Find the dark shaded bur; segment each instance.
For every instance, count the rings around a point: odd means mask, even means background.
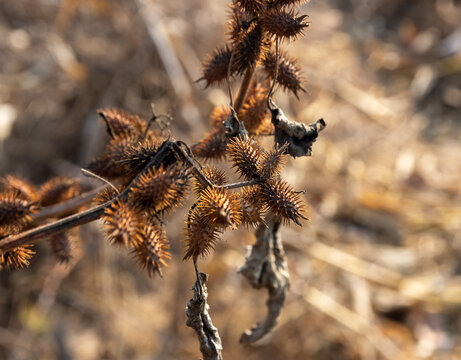
[[[41,206],[44,207],[53,205],[72,198],[80,194],[81,192],[81,188],[79,180],[64,176],[59,176],[61,177],[56,177],[48,181],[42,185],[39,191],[39,201]]]
[[[270,113],[267,107],[267,95],[269,91],[269,81],[260,81],[256,78],[251,85],[244,103],[239,111],[239,120],[243,122],[247,131],[250,135],[273,134],[273,128],[271,122]]]
[[[262,27],[258,24],[257,24],[251,28],[243,38],[238,47],[236,53],[234,62],[237,69],[238,74],[242,75],[248,67],[254,68],[262,56],[269,48],[269,42],[265,40]]]
[[[221,186],[227,183],[226,175],[223,170],[211,166],[207,166],[202,168],[202,172],[205,177],[214,185]],[[209,185],[203,184],[197,176],[195,175],[192,182],[192,189],[199,197],[203,191],[209,187]]]
[[[15,223],[19,223],[22,225],[28,223],[30,220],[30,215],[36,211],[36,207],[34,203],[29,202],[18,197],[16,192],[8,192],[0,194],[0,226],[14,225]]]
[[[299,100],[298,91],[305,92],[305,90],[302,86],[303,78],[300,70],[295,60],[291,58],[286,54],[282,52],[277,55],[272,52],[265,55],[263,62],[263,64],[266,74],[272,79],[276,77],[276,82],[285,90],[290,90]]]
[[[63,232],[53,235],[49,240],[52,251],[60,263],[69,264],[73,257],[72,251],[73,247],[72,239],[69,232]]]
[[[205,135],[205,137],[197,143],[192,146],[192,151],[194,155],[202,159],[209,160],[223,160],[226,156],[226,151],[228,140],[225,134],[224,128],[221,125],[221,128],[216,128],[211,132]]]
[[[261,0],[238,0],[234,2],[237,3],[240,7],[242,9],[252,15],[256,15],[262,11],[264,6],[264,2]]]
[[[222,48],[217,48],[212,54],[207,57],[202,66],[202,77],[197,80],[197,82],[204,80],[206,83],[205,88],[209,87],[211,84],[218,83],[223,81],[227,78],[229,65],[232,55],[232,50],[227,45]],[[231,74],[235,72],[235,65],[232,66]]]
[[[306,15],[297,16],[292,9],[286,12],[284,11],[272,9],[264,13],[261,20],[264,28],[268,33],[270,35],[279,39],[296,40],[298,37],[303,36],[304,29],[309,26],[307,19],[309,17]]]
[[[269,105],[271,113],[271,120],[275,127],[275,134],[274,139],[276,144],[280,147],[288,143],[286,153],[294,157],[310,156],[312,152],[312,145],[316,140],[319,134],[326,126],[325,120],[321,119],[308,125],[288,119],[280,108],[270,99],[269,101]]]

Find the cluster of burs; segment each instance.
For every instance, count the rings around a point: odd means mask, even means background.
[[[94,199],[100,212],[93,211],[91,220],[102,217],[110,242],[128,248],[150,275],[161,272],[170,256],[169,243],[164,228],[167,218],[176,207],[184,206],[186,197],[191,192],[196,194],[195,200],[187,214],[184,239],[185,259],[197,259],[209,254],[224,231],[241,227],[254,228],[263,223],[268,215],[278,218],[282,222],[293,222],[301,226],[300,219],[306,219],[299,191],[295,190],[281,178],[280,173],[288,155],[295,157],[310,155],[312,144],[324,125],[323,120],[307,125],[288,120],[272,99],[273,90],[278,86],[297,97],[300,91],[304,91],[298,66],[280,47],[300,37],[307,26],[307,16],[296,13],[303,0],[237,0],[231,5],[228,26],[228,44],[218,49],[204,61],[202,79],[207,87],[213,84],[229,87],[230,104],[216,107],[210,117],[211,130],[200,141],[190,146],[169,136],[155,122],[160,118],[154,115],[149,121],[117,109],[104,109],[99,112],[107,127],[109,141],[102,155],[91,162],[86,168],[88,173],[108,183]],[[50,180],[39,189],[18,176],[8,175],[2,179],[2,192],[0,196],[0,266],[11,270],[27,266],[33,253],[32,247],[38,236],[29,242],[25,236],[17,242],[8,239],[39,225],[43,209],[80,196],[82,191],[77,180],[63,177]],[[44,232],[43,237],[50,240],[51,248],[61,262],[72,258],[72,237],[65,227],[61,230]],[[242,181],[228,184],[226,173],[214,165],[229,159]],[[261,137],[273,136],[273,147],[267,150],[257,141]],[[231,86],[235,83],[240,84],[235,103],[232,97]],[[81,208],[55,218],[78,214]]]

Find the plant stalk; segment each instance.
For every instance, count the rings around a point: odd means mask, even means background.
[[[245,73],[244,77],[240,86],[239,92],[234,104],[234,108],[237,113],[238,113],[245,100],[252,79],[255,72],[255,67],[248,67]]]

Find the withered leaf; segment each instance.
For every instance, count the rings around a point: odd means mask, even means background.
[[[281,109],[270,99],[269,102],[269,106],[271,113],[271,120],[275,127],[275,134],[274,139],[276,144],[280,147],[288,143],[286,153],[294,157],[310,156],[312,151],[312,145],[316,140],[320,131],[322,131],[326,126],[325,120],[321,119],[308,125],[288,119]]]

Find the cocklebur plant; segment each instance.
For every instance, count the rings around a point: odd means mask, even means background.
[[[231,15],[228,25],[228,43],[214,51],[203,63],[201,82],[206,86],[227,85],[230,103],[213,109],[210,118],[210,132],[199,141],[190,146],[165,134],[156,124],[162,116],[153,115],[149,121],[117,109],[101,109],[99,113],[106,126],[109,140],[103,154],[86,166],[84,172],[103,181],[105,185],[93,191],[83,192],[77,180],[64,177],[53,178],[38,189],[23,179],[9,174],[1,179],[0,210],[0,267],[12,270],[27,266],[34,253],[33,244],[40,239],[49,239],[52,251],[60,262],[71,262],[75,238],[70,232],[72,228],[102,218],[109,243],[127,249],[150,275],[162,274],[171,258],[168,238],[163,226],[176,208],[184,206],[186,197],[192,193],[196,198],[185,219],[184,260],[192,260],[197,279],[193,288],[194,294],[187,307],[188,325],[197,332],[203,357],[207,359],[222,359],[222,346],[217,329],[213,325],[208,311],[206,282],[209,276],[198,271],[198,261],[211,254],[222,233],[239,228],[255,229],[256,241],[239,272],[249,280],[253,287],[269,289],[268,314],[264,319],[242,335],[241,343],[252,343],[264,336],[275,326],[289,286],[289,277],[280,234],[280,224],[301,224],[307,219],[301,195],[282,179],[281,171],[288,157],[310,156],[316,138],[325,125],[323,119],[308,125],[289,120],[271,98],[277,85],[297,98],[304,91],[299,69],[295,61],[280,47],[301,37],[308,26],[307,16],[298,14],[302,0],[234,0],[230,8]],[[242,182],[229,183],[226,175],[215,163],[228,159]],[[266,149],[257,141],[260,136],[274,136],[273,149]],[[231,85],[241,78],[237,96],[234,102]],[[92,201],[96,206],[83,210]]]

